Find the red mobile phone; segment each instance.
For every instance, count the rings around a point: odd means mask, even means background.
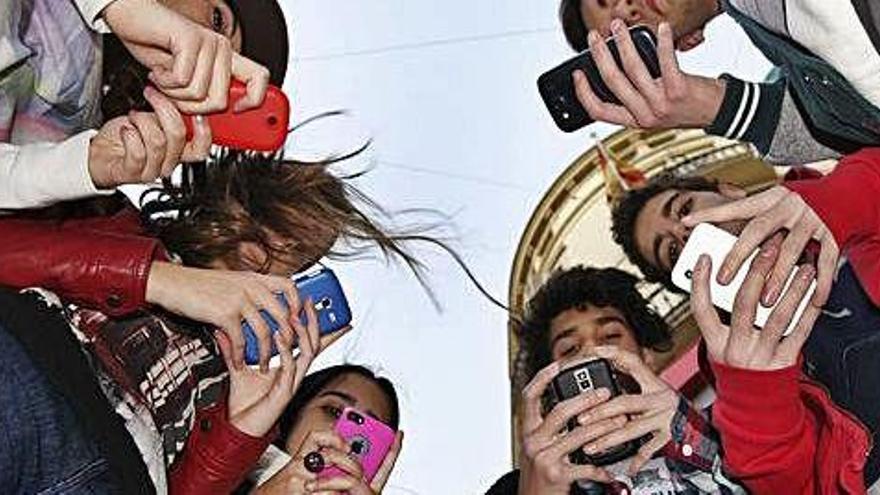
[[[230,85],[228,103],[226,110],[210,114],[204,116],[210,126],[214,144],[242,150],[249,150],[269,152],[276,151],[282,147],[287,136],[289,119],[289,102],[285,94],[278,88],[270,85],[267,90],[262,106],[235,114],[232,110],[235,103],[247,94],[247,86],[239,81],[233,80]],[[187,130],[187,140],[191,139],[193,134],[193,116],[184,114],[184,120]]]

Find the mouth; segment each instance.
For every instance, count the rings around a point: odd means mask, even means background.
[[[661,10],[658,5],[658,0],[644,0],[645,3],[648,7],[651,10],[655,13],[660,16],[663,16],[664,14]]]

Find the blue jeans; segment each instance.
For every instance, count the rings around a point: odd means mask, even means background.
[[[15,338],[0,325],[0,492],[19,494],[99,494],[116,493],[107,462],[100,454],[95,441],[84,434],[75,414],[63,396],[57,392]]]

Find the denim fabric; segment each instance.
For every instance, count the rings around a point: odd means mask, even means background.
[[[102,457],[94,440],[85,436],[72,409],[62,396],[55,390],[17,340],[0,325],[0,492],[14,494],[99,494],[118,493],[111,479],[107,462]]]
[[[839,269],[831,294],[822,314],[817,321],[804,348],[805,365],[807,373],[826,387],[835,403],[853,413],[870,431],[874,445],[865,466],[866,486],[870,486],[880,478],[880,391],[880,309],[874,305],[862,288],[848,262]]]

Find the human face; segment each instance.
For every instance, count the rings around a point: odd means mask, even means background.
[[[658,194],[646,202],[636,219],[634,233],[637,248],[641,256],[652,265],[667,273],[671,273],[672,269],[692,230],[680,221],[683,217],[693,212],[725,204],[745,196],[743,189],[723,184],[718,191],[696,191],[673,189]],[[739,235],[744,226],[744,222],[726,222],[716,225],[734,235]]]
[[[702,41],[702,27],[721,10],[718,0],[581,0],[580,9],[581,17],[587,29],[595,29],[604,37],[611,36],[610,23],[615,18],[623,20],[628,26],[641,24],[650,27],[655,33],[660,22],[669,22],[675,34],[679,49],[689,49],[692,43]]]
[[[354,373],[347,373],[333,380],[313,399],[303,407],[299,414],[299,419],[287,438],[285,442],[286,450],[292,453],[298,452],[310,433],[316,431],[330,431],[345,407],[354,407],[372,417],[387,424],[391,422],[392,406],[389,399],[375,381]]]
[[[240,52],[242,44],[241,32],[232,10],[223,0],[162,0],[163,4],[171,9],[197,23],[229,38],[233,48],[236,52]]]
[[[575,308],[564,311],[558,315],[551,321],[549,334],[551,355],[553,360],[580,358],[592,356],[596,347],[612,345],[641,356],[642,350],[637,341],[634,333],[619,310],[610,306],[603,307],[588,305],[584,310]]]

